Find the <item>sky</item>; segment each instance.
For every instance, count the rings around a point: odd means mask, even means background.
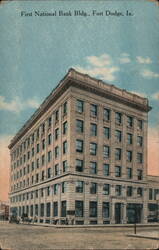
[[[70,67],[72,67],[81,72],[86,73],[105,82],[127,90],[148,98],[153,110],[149,112],[148,173],[154,175],[159,175],[159,65],[159,8],[155,2],[143,0],[139,1],[138,0],[80,1],[76,0],[72,1],[58,1],[14,1],[6,2],[0,5],[0,121],[0,200],[6,200],[8,191],[9,179],[9,167],[10,161],[7,147],[10,140],[29,118],[45,98],[65,75]],[[56,16],[34,16],[35,11],[52,13],[56,12]],[[59,16],[59,11],[67,12],[71,13],[71,16]],[[74,10],[79,11],[81,15],[75,16]],[[126,16],[127,9],[132,15]],[[23,10],[26,15],[20,16]],[[124,16],[116,16],[120,12]],[[88,16],[82,15],[85,11]],[[27,13],[32,13],[32,16],[28,16]]]

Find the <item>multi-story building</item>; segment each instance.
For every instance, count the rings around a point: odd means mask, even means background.
[[[0,201],[0,220],[8,220],[9,216],[9,206],[8,202],[6,202]]]
[[[147,176],[147,141],[148,111],[151,109],[146,98],[141,97],[118,88],[113,85],[109,85],[100,80],[95,79],[71,69],[52,92],[44,101],[38,109],[20,130],[12,140],[9,146],[11,157],[10,184],[10,200],[11,212],[20,216],[25,213],[34,218],[39,222],[52,223],[97,224],[120,223],[147,222],[149,194]]]

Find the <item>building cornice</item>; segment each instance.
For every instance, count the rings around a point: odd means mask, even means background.
[[[147,112],[151,110],[151,108],[148,104],[148,99],[146,98],[141,97],[135,94],[130,93],[125,90],[115,87],[117,86],[107,84],[100,80],[98,80],[89,76],[85,74],[80,73],[75,70],[71,68],[66,75],[60,82],[57,86],[44,101],[31,117],[24,125],[19,131],[16,135],[11,141],[10,145],[8,146],[10,150],[28,131],[41,117],[56,101],[70,86],[74,86],[75,87],[92,93],[116,102],[119,102],[123,104],[144,112]]]

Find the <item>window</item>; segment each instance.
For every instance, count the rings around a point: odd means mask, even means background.
[[[105,159],[109,158],[110,154],[110,147],[106,145],[104,145],[103,148],[103,156]]]
[[[139,196],[143,196],[143,189],[140,187],[138,187],[137,190],[137,195]]]
[[[32,176],[31,178],[31,182],[33,185],[34,181],[34,176]]]
[[[90,125],[90,135],[93,136],[97,136],[97,125],[92,123]]]
[[[38,143],[36,146],[37,151],[36,149],[37,153],[39,153],[40,148]]]
[[[110,137],[110,129],[111,128],[107,127],[102,128],[104,129],[104,138],[109,139]]]
[[[122,189],[121,185],[116,185],[115,188],[115,193],[117,196],[121,196],[122,190]]]
[[[59,175],[59,164],[56,164],[55,167],[55,176]]]
[[[138,129],[142,130],[143,128],[143,121],[142,120],[138,120],[137,123],[137,125]]]
[[[62,201],[61,204],[61,217],[66,217],[66,201]]]
[[[41,160],[42,167],[43,165],[44,167],[45,161],[45,155],[42,155]]]
[[[141,147],[142,145],[143,147],[143,137],[139,136],[137,136],[137,145]]]
[[[83,193],[83,188],[84,184],[83,186],[83,181],[78,181],[77,180],[75,189],[77,193]]]
[[[36,167],[39,168],[39,159],[37,159],[36,162]]]
[[[32,143],[33,145],[34,142],[34,135],[33,133],[31,137]]]
[[[127,160],[128,162],[132,162],[132,151],[127,151]]]
[[[50,186],[48,186],[46,190],[47,192],[47,196],[50,196]]]
[[[133,127],[133,117],[129,116],[127,118],[127,126],[129,127]]]
[[[92,155],[96,155],[97,153],[97,144],[95,143],[90,143],[90,154]]]
[[[96,194],[97,192],[97,183],[91,183],[90,186],[90,194]]]
[[[103,194],[105,195],[109,195],[110,191],[110,185],[108,184],[104,184],[103,187]]]
[[[53,215],[54,217],[58,216],[58,202],[53,202]]]
[[[66,134],[67,132],[68,126],[67,121],[63,123],[63,134]]]
[[[43,139],[42,142],[42,150],[46,149],[45,148],[45,139]]]
[[[154,200],[158,199],[159,191],[159,189],[154,189]]]
[[[27,173],[31,172],[30,171],[30,167],[31,166],[27,165]]]
[[[33,205],[31,205],[30,208],[30,216],[33,216]]]
[[[51,168],[48,168],[47,171],[47,177],[50,178],[51,176]]]
[[[30,138],[28,138],[27,141],[27,147],[31,146],[30,145]]]
[[[76,171],[81,172],[83,171],[83,160],[77,159],[76,160]]]
[[[102,210],[103,218],[109,218],[109,202],[103,202]]]
[[[63,113],[64,115],[67,114],[67,103],[66,101],[63,105]]]
[[[50,203],[49,201],[47,204],[46,202],[46,217],[50,217],[50,206],[51,208]]]
[[[48,145],[51,145],[52,141],[52,135],[50,133],[48,136]]]
[[[90,215],[89,213],[90,217],[97,217],[97,202],[95,201],[90,201],[89,205],[89,209]]]
[[[90,174],[97,174],[97,163],[95,162],[90,162]]]
[[[83,140],[81,140],[77,139],[76,142],[76,152],[78,152],[82,153],[83,151]]]
[[[137,163],[143,163],[143,154],[141,153],[137,153]]]
[[[140,169],[138,169],[137,172],[137,178],[138,180],[142,180],[143,178],[143,171]]]
[[[120,125],[122,122],[122,114],[118,112],[116,112],[115,115],[115,120],[116,124]]]
[[[23,171],[23,175],[27,174],[26,173],[26,168],[24,167]]]
[[[50,150],[48,153],[48,162],[50,162],[52,157],[52,152]]]
[[[55,115],[55,120],[56,122],[59,121],[59,110],[56,110]]]
[[[45,133],[45,124],[44,122],[41,126],[42,134]]]
[[[122,150],[120,148],[116,148],[115,151],[115,160],[121,160],[121,154]]]
[[[38,140],[39,137],[39,127],[36,132],[36,136]]]
[[[23,161],[25,164],[26,159],[26,155],[24,153],[23,157]],[[14,168],[15,168],[15,167],[14,166]]]
[[[57,145],[55,148],[55,158],[58,158],[59,156],[59,147]]]
[[[66,193],[67,189],[67,183],[66,182],[62,182],[62,193]]]
[[[109,164],[103,164],[103,172],[104,176],[109,176]]]
[[[38,190],[36,190],[35,193],[35,197],[38,198]]]
[[[77,100],[76,103],[76,111],[80,113],[82,113],[84,110],[84,102],[81,100]]]
[[[149,200],[153,200],[153,189],[151,187],[149,190]]]
[[[83,121],[78,119],[77,121],[76,119],[76,132],[83,133],[83,132],[84,128],[83,130],[84,126],[84,122]]]
[[[39,181],[39,174],[37,172],[36,177],[36,183],[40,182]]]
[[[84,206],[83,201],[76,200],[75,203],[75,216],[78,217],[83,217],[84,213]]]
[[[127,135],[127,144],[130,145],[133,143],[133,135],[129,133]]]
[[[90,114],[92,117],[96,117],[97,115],[97,105],[93,104],[90,104]]]
[[[32,158],[34,155],[34,148],[32,148]]]
[[[55,131],[55,140],[57,140],[59,136],[59,128],[56,128]]]
[[[115,133],[116,142],[121,142],[122,140],[122,132],[120,130],[116,130]]]
[[[54,193],[55,195],[58,194],[58,184],[54,184]]]
[[[43,181],[45,178],[45,171],[43,170],[41,174],[41,180]]]
[[[115,166],[115,177],[121,177],[121,173],[122,175],[121,170],[121,166]]]
[[[66,159],[64,162],[63,160],[63,172],[66,172],[68,168],[68,164]]]
[[[103,114],[104,120],[109,121],[110,119],[110,110],[106,108],[104,108],[104,110]]]
[[[127,175],[128,179],[131,179],[132,177],[132,168],[127,168]]]
[[[35,215],[38,216],[38,204],[35,204]]]
[[[132,186],[127,186],[127,196],[131,197],[133,193],[133,189]]]
[[[64,141],[63,144],[63,154],[67,153],[67,141]]]
[[[48,119],[48,127],[50,128],[51,127],[52,119],[50,116]]]

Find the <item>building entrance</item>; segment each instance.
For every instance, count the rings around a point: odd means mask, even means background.
[[[143,204],[142,206],[142,204],[130,203],[127,206],[127,223],[141,223],[142,219]]]
[[[116,203],[115,206],[115,224],[121,224],[122,222],[122,203]]]

